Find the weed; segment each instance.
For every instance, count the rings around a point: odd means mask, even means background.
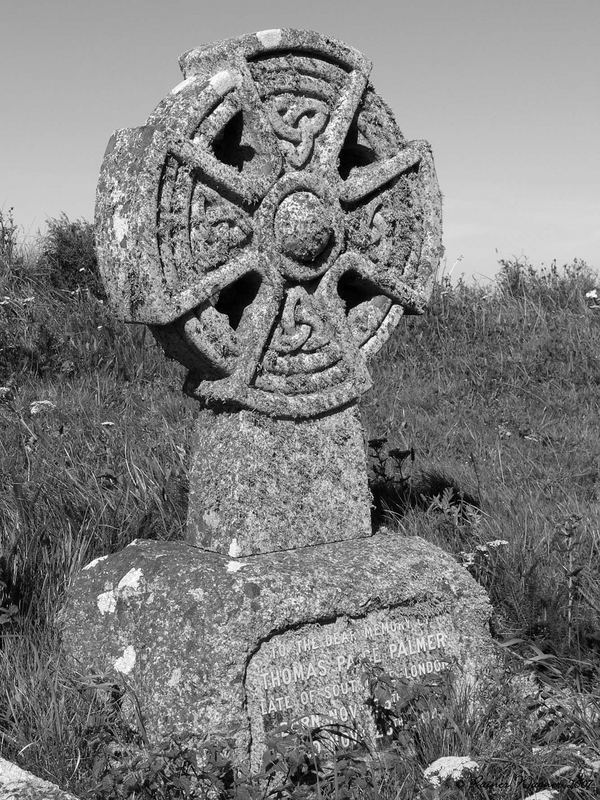
[[[0,263],[4,269],[20,260],[18,250],[18,227],[15,222],[13,213],[14,209],[10,207],[7,213],[0,210]]]

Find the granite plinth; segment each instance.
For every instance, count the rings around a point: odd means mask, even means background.
[[[238,759],[256,766],[269,731],[285,721],[310,726],[329,719],[352,724],[366,739],[377,737],[376,725],[365,702],[367,694],[361,675],[371,667],[408,680],[421,681],[444,669],[461,681],[473,682],[495,659],[488,627],[490,608],[485,592],[450,556],[422,540],[383,532],[370,538],[235,559],[180,543],[134,542],[119,553],[92,562],[75,578],[63,614],[64,645],[81,670],[109,676],[118,684],[127,684],[136,696],[148,736],[152,742],[172,733],[203,735],[235,730]]]

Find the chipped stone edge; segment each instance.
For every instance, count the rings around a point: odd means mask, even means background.
[[[283,37],[283,31],[280,29],[268,29],[262,31],[256,32],[255,36],[260,42],[262,46],[268,49],[274,49],[279,45]]]
[[[86,570],[93,569],[95,566],[108,558],[108,555],[104,555],[96,558],[83,567],[83,570]]]
[[[62,790],[55,784],[44,780],[35,775],[0,757],[0,797],[9,800],[79,800],[75,796]]]

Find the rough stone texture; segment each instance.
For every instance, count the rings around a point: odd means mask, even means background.
[[[368,488],[363,430],[357,409],[353,407],[331,415],[311,420],[275,420],[255,412],[217,413],[207,410],[200,412],[192,445],[187,541],[205,549],[236,556],[294,548],[371,535],[370,496]]]
[[[406,142],[392,115],[368,81],[370,62],[345,44],[307,31],[271,30],[192,50],[180,59],[185,79],[161,102],[142,127],[117,131],[108,145],[98,185],[96,223],[99,264],[113,308],[124,320],[149,324],[167,352],[190,369],[185,391],[206,402],[253,409],[280,418],[310,417],[332,411],[356,400],[371,385],[366,365],[390,335],[403,313],[419,313],[427,301],[440,254],[441,204],[430,148],[424,141]]]
[[[332,231],[331,212],[316,195],[306,192],[298,191],[287,196],[280,204],[274,219],[274,232],[283,253],[298,261],[315,263],[331,239]]]
[[[54,784],[44,780],[22,769],[13,763],[0,757],[0,800],[78,800],[74,796],[61,790]]]
[[[63,613],[65,642],[81,668],[111,675],[119,683],[126,682],[136,694],[149,736],[155,739],[172,732],[219,733],[230,726],[237,730],[238,758],[258,760],[266,733],[283,720],[344,719],[348,713],[367,737],[376,735],[360,676],[367,665],[389,669],[393,675],[421,681],[442,670],[451,670],[460,680],[471,681],[494,660],[487,625],[490,609],[484,592],[449,555],[418,538],[405,538],[386,532],[368,538],[236,559],[200,550],[185,544],[137,541],[117,554],[91,563],[77,576]]]

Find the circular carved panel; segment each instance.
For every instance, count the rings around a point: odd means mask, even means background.
[[[97,239],[100,264],[112,304],[125,320],[148,323],[168,354],[190,369],[186,390],[203,400],[246,407],[280,417],[309,417],[351,403],[371,385],[366,364],[386,340],[404,313],[419,313],[426,303],[440,253],[440,197],[429,146],[423,141],[406,142],[387,107],[368,82],[370,64],[360,53],[342,44],[310,32],[281,30],[257,33],[189,52],[180,59],[185,78],[158,106],[143,127],[118,131],[110,141],[103,164],[97,195]]]

